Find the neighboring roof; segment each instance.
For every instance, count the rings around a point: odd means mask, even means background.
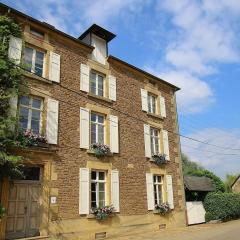
[[[163,82],[171,87],[176,91],[180,90],[180,88],[160,78],[154,75],[139,68],[124,61],[118,58],[111,55],[109,55],[108,59],[110,59],[111,61],[111,59],[116,61],[138,71],[146,75],[151,78],[162,81]]]
[[[239,177],[238,175],[232,184],[231,186],[232,188],[239,179],[240,179],[240,174]]]
[[[215,190],[215,187],[210,178],[206,177],[190,176],[184,176],[184,183],[185,189],[189,190],[190,191],[197,191],[210,192]]]
[[[87,34],[89,33],[93,33],[99,37],[104,39],[108,42],[112,40],[112,39],[116,37],[116,35],[103,28],[96,24],[94,24],[90,27],[83,33],[81,35],[79,38],[80,40],[84,39]]]
[[[34,18],[19,11],[2,3],[0,3],[0,8],[3,8],[10,13],[12,12],[24,18],[26,18],[33,22],[43,26],[44,27],[59,34],[63,35],[63,36],[68,38],[90,49],[91,49],[95,48],[91,46],[74,37],[63,32],[57,29],[53,26],[45,22],[42,22]]]

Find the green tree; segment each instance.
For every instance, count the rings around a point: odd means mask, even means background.
[[[183,173],[186,177],[186,175],[197,176],[204,176],[210,178],[214,184],[217,192],[224,192],[226,191],[224,182],[217,176],[212,172],[206,169],[197,163],[190,160],[189,159],[186,155],[182,153],[183,171]]]
[[[235,180],[239,175],[240,174],[235,174],[227,173],[226,176],[225,183],[226,191],[228,192],[232,192],[232,190],[231,186]]]
[[[19,95],[20,91],[20,85],[23,84],[22,73],[21,67],[17,67],[15,62],[8,59],[8,52],[10,37],[11,35],[15,37],[21,38],[22,36],[21,30],[20,26],[7,16],[0,16],[0,180],[6,177],[15,177],[21,175],[21,172],[19,167],[21,163],[21,157],[17,156],[11,154],[8,150],[11,146],[15,145],[14,138],[13,126],[15,126],[16,119],[10,115],[12,110],[11,108],[10,99]]]

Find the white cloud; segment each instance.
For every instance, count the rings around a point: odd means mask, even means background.
[[[205,0],[201,1],[195,0],[164,0],[157,3],[157,12],[166,14],[166,18],[170,19],[171,27],[171,37],[166,47],[164,56],[154,65],[148,65],[148,68],[157,73],[163,78],[176,84],[182,88],[182,92],[178,93],[178,98],[181,112],[190,113],[204,111],[214,100],[213,91],[205,78],[214,74],[218,74],[220,70],[217,64],[239,62],[240,58],[239,39],[239,34],[236,27],[236,19],[240,17],[235,13],[240,13],[240,2],[233,0]],[[169,33],[169,27],[166,31],[166,35]]]
[[[220,146],[228,149],[223,149],[208,145],[181,138],[182,148],[183,152],[187,154],[190,158],[190,159],[199,163],[203,166],[219,175],[219,176],[224,177],[226,173],[240,173],[240,150],[230,150],[233,149],[240,149],[240,129],[226,130],[215,128],[205,128],[207,129],[202,129],[188,136],[193,138],[198,139],[209,144]]]
[[[18,9],[28,14],[34,13],[34,18],[36,18],[49,23],[57,28],[70,34],[77,35],[77,36],[89,26],[94,23],[102,25],[108,27],[113,25],[114,20],[126,19],[128,15],[133,15],[138,13],[142,11],[143,6],[148,3],[148,1],[140,0],[104,0],[106,1],[98,0],[74,0],[70,1],[62,0],[54,1],[56,0],[42,0],[40,6],[38,1],[24,0],[15,3]]]

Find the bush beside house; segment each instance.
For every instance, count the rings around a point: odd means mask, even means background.
[[[217,220],[228,221],[228,220],[240,218],[240,194],[232,193],[211,193],[206,196],[204,203],[204,205],[206,212],[206,216],[205,214],[206,220],[207,222],[211,220]]]

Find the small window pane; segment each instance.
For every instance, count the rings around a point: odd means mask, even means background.
[[[99,172],[99,180],[105,180],[105,173],[103,172]]]
[[[91,198],[92,202],[96,202],[96,193],[94,192],[91,193]]]
[[[35,72],[38,76],[42,76],[43,74],[43,67],[44,53],[36,51],[35,67]]]
[[[96,202],[92,202],[91,205],[92,208],[96,208],[97,207]]]
[[[104,201],[105,199],[105,192],[99,192],[99,201]]]
[[[26,66],[24,67],[29,71],[31,71],[32,67],[32,61],[33,53],[33,49],[26,47],[25,49],[24,58],[24,62]]]
[[[100,123],[104,123],[104,116],[98,115],[98,122]]]
[[[20,97],[19,101],[21,105],[29,106],[29,97],[23,96],[21,97]]]
[[[93,114],[92,112],[91,116],[91,120],[92,122],[96,122],[96,116],[97,118],[96,114]]]
[[[33,133],[38,134],[40,130],[40,123],[41,122],[37,121],[32,120],[31,123],[31,129]]]
[[[99,183],[99,191],[104,192],[105,190],[105,183]]]
[[[103,145],[104,141],[104,126],[100,125],[98,127],[98,143],[102,143]]]
[[[96,191],[96,183],[91,183],[91,191]]]
[[[105,201],[99,201],[99,206],[100,208],[105,206]]]
[[[96,173],[97,172],[93,171],[91,173],[91,178],[92,180],[96,180]]]
[[[90,92],[94,94],[96,94],[96,74],[91,72],[90,75]]]
[[[34,108],[41,109],[41,102],[43,102],[39,99],[33,99],[32,104],[33,109]]]
[[[157,180],[160,184],[161,182],[161,176],[157,176]]]
[[[95,124],[91,124],[91,144],[96,143],[96,125]]]
[[[103,96],[103,90],[104,86],[103,81],[103,77],[99,75],[98,76],[98,94],[99,96]]]

